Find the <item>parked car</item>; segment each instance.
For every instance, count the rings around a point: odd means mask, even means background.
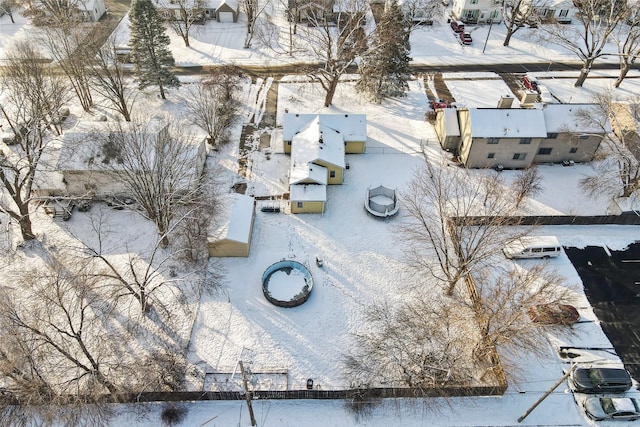
[[[459,32],[460,41],[461,39],[462,44],[466,45],[470,45],[472,42],[472,38],[470,34],[465,32],[461,32],[460,34]]]
[[[464,23],[463,23],[460,21],[455,20],[451,20],[450,25],[453,31],[457,33],[463,33],[464,31]]]
[[[524,87],[529,90],[538,91],[537,87],[538,85],[536,81],[530,79],[526,76],[523,76],[522,81]]]
[[[613,420],[632,421],[640,419],[640,408],[637,400],[633,398],[619,397],[593,397],[585,400],[583,404],[584,411],[588,417],[596,421],[609,420]]]
[[[430,102],[432,109],[436,110],[434,109],[448,108],[449,106],[444,99],[438,99]]]
[[[622,393],[630,389],[632,385],[631,377],[628,371],[623,368],[590,366],[592,367],[579,367],[573,370],[569,377],[569,386],[574,392],[585,393]]]
[[[565,304],[542,304],[529,307],[528,312],[530,318],[533,322],[550,325],[571,325],[577,322],[580,316],[577,309],[574,306]]]

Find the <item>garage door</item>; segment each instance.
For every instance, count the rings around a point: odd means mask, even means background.
[[[233,23],[233,13],[231,12],[219,12],[219,20],[220,22],[229,23]]]

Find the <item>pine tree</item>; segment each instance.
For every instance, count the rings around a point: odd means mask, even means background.
[[[381,102],[385,97],[403,96],[408,89],[408,81],[410,77],[410,70],[409,66],[410,56],[409,30],[406,24],[403,13],[397,1],[393,0],[386,8],[381,20],[378,24],[369,52],[362,57],[359,67],[360,78],[356,85],[358,90],[368,95],[372,101]]]
[[[177,87],[181,84],[172,70],[174,59],[169,48],[170,40],[166,33],[162,19],[151,0],[135,0],[130,11],[130,43],[134,65],[134,71],[140,90],[156,83],[159,87],[161,98],[166,100],[164,86]]]

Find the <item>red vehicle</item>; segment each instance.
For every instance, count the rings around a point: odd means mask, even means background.
[[[449,106],[443,99],[439,99],[437,100],[431,101],[431,106],[435,111],[435,109],[448,108]]]
[[[472,43],[472,38],[470,34],[465,32],[463,32],[459,34],[460,39],[462,44],[467,45],[473,44]]]
[[[522,81],[523,85],[526,89],[531,90],[536,92],[538,91],[537,82],[529,79],[527,76],[523,76]]]
[[[464,32],[464,23],[463,23],[460,21],[455,20],[451,20],[450,25],[453,31],[457,33],[461,33]]]

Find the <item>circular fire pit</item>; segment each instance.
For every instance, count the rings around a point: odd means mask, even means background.
[[[262,286],[263,292],[267,300],[276,306],[285,307],[293,307],[298,306],[307,301],[311,292],[313,285],[313,280],[310,271],[302,264],[295,261],[283,260],[273,264],[266,269],[262,277]]]

